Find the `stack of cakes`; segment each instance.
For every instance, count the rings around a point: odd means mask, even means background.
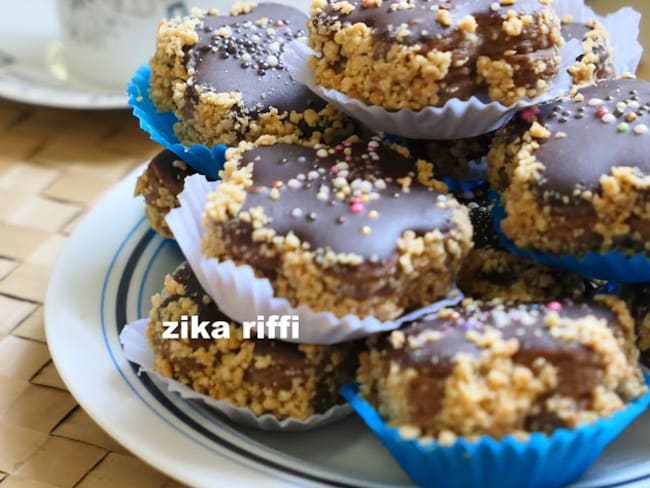
[[[224,160],[212,172],[193,167],[168,151],[155,158],[138,181],[136,193],[144,195],[152,226],[164,235],[176,238],[188,261],[166,279],[165,293],[154,297],[147,336],[155,353],[154,370],[210,397],[281,419],[309,420],[341,403],[337,389],[356,378],[358,385],[344,388],[344,394],[417,483],[430,486],[466,486],[482,478],[487,486],[500,486],[507,465],[511,487],[532,480],[533,486],[555,486],[574,480],[648,403],[634,325],[647,322],[647,310],[638,303],[645,290],[631,289],[628,301],[599,291],[609,282],[650,282],[648,226],[650,83],[615,78],[607,30],[601,22],[559,18],[548,0],[315,0],[310,17],[291,7],[269,4],[235,6],[230,16],[207,11],[161,23],[147,90],[157,109],[174,113],[176,137],[184,146],[225,144]],[[497,132],[448,140],[408,140],[379,135],[313,94],[289,74],[283,58],[296,42],[306,42],[315,52],[309,62],[315,84],[387,112],[404,114],[477,100],[521,107]],[[163,340],[161,323],[184,315],[231,322],[237,334],[227,340]],[[241,323],[272,315],[298,315],[300,338],[243,340]],[[560,76],[562,39],[578,38],[584,52],[569,63],[574,86],[569,96],[541,103],[531,100],[549,93]],[[437,124],[454,123],[442,111]]]

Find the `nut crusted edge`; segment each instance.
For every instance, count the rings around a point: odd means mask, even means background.
[[[326,251],[317,258],[313,246],[300,240],[292,231],[282,237],[266,225],[266,218],[261,208],[240,212],[246,197],[246,191],[252,184],[253,163],[241,168],[238,160],[244,152],[256,146],[243,141],[238,147],[227,151],[227,161],[222,172],[222,182],[208,198],[203,218],[206,232],[202,245],[204,255],[222,260],[232,260],[239,265],[248,263],[230,248],[221,230],[220,223],[236,220],[253,225],[253,242],[260,244],[258,251],[264,253],[264,257],[279,261],[277,275],[271,282],[276,295],[288,299],[293,306],[307,305],[315,311],[329,311],[340,317],[352,313],[360,317],[373,316],[383,321],[399,317],[407,307],[425,305],[445,296],[449,291],[461,262],[472,246],[472,228],[466,208],[450,197],[446,200],[452,209],[453,226],[445,235],[435,228],[419,237],[412,231],[406,230],[395,243],[398,256],[395,272],[389,276],[365,282],[364,286],[368,291],[366,299],[354,298],[354,284],[347,283],[336,270],[343,268],[353,268],[364,263],[364,259],[358,255]],[[419,181],[439,189],[446,189],[445,185],[432,179],[432,165],[420,160],[418,165]],[[257,145],[268,145],[284,141],[280,138],[267,137],[257,141]],[[376,293],[387,285],[394,291],[390,296]],[[401,146],[400,151],[408,151]]]
[[[572,320],[551,312],[547,314],[545,326],[559,343],[578,343],[590,349],[599,358],[603,373],[600,383],[590,392],[590,405],[580,405],[555,391],[558,380],[558,368],[541,357],[528,367],[512,360],[519,349],[518,339],[504,340],[498,329],[491,328],[481,333],[469,331],[466,338],[484,351],[478,358],[460,352],[453,362],[451,372],[443,381],[442,396],[437,414],[426,427],[413,422],[408,401],[410,383],[420,375],[414,367],[402,367],[399,361],[388,360],[382,352],[372,347],[372,338],[369,351],[361,354],[357,378],[361,385],[360,394],[374,405],[391,426],[398,427],[403,438],[418,438],[424,441],[434,439],[445,445],[453,444],[459,436],[473,441],[484,434],[499,438],[509,434],[525,439],[532,433],[525,429],[524,422],[527,414],[546,411],[561,419],[569,429],[611,415],[647,391],[641,372],[637,365],[638,351],[634,345],[634,324],[625,304],[614,296],[603,296],[595,299],[615,312],[624,334],[616,335],[605,320],[589,315]],[[395,350],[407,346],[401,331],[392,331],[389,342]],[[435,335],[428,334],[426,341],[435,340]]]

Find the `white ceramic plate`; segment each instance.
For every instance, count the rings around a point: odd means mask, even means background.
[[[128,449],[163,472],[192,486],[284,486],[288,485],[307,486],[330,484],[338,486],[389,487],[409,485],[409,481],[383,446],[356,417],[307,433],[265,433],[233,425],[200,405],[186,402],[160,388],[146,376],[139,376],[123,356],[117,336],[123,324],[148,314],[150,296],[161,288],[165,274],[171,271],[182,258],[175,243],[161,238],[151,230],[144,216],[142,202],[131,197],[138,172],[134,172],[104,198],[79,226],[63,251],[52,275],[46,301],[46,331],[51,354],[66,385],[85,410],[111,435]],[[578,485],[582,488],[613,486],[650,486],[650,411],[640,418],[606,451]]]
[[[62,45],[59,39],[59,33],[55,6],[56,0],[32,0],[28,1],[3,1],[0,19],[0,96],[21,102],[61,108],[92,109],[128,108],[126,89],[116,91],[82,81],[69,76],[62,61]]]

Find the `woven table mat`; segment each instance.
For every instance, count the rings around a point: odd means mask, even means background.
[[[159,150],[138,127],[129,111],[86,112],[32,107],[0,99],[0,488],[48,488],[61,487],[98,488],[121,487],[166,487],[181,486],[134,457],[99,428],[77,404],[60,379],[50,358],[44,333],[43,306],[49,274],[63,245],[79,220],[101,195],[136,166],[152,156]]]

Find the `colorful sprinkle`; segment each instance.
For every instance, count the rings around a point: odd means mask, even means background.
[[[562,310],[563,307],[561,303],[557,301],[552,301],[547,304],[547,308],[548,308],[553,311],[557,311],[555,312]]]
[[[629,126],[627,123],[623,122],[617,126],[617,131],[621,133],[627,132],[629,128]]]
[[[616,121],[616,117],[613,114],[607,113],[600,119],[603,123],[608,124],[614,123]]]
[[[358,214],[364,212],[365,208],[360,198],[355,198],[352,203],[350,207],[350,209],[351,213]]]
[[[647,133],[648,131],[648,126],[642,123],[637,125],[636,125],[633,130],[634,134],[638,135],[642,135]]]
[[[532,118],[537,116],[538,115],[540,111],[539,111],[538,107],[529,107],[521,112],[521,119],[527,122],[529,122]]]
[[[596,114],[597,117],[601,118],[607,114],[609,113],[609,111],[606,107],[602,106],[597,109]]]

